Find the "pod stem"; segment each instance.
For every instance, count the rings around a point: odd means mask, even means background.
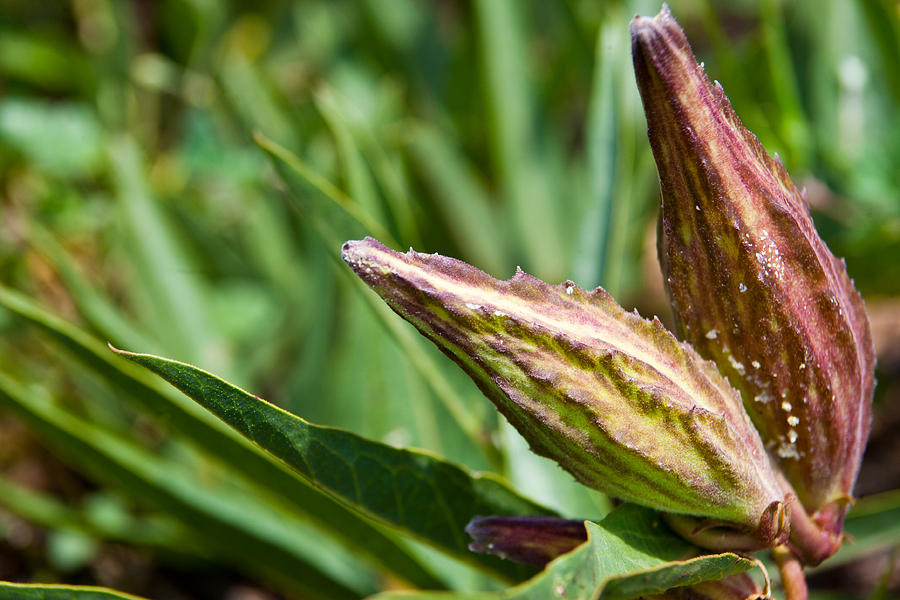
[[[773,557],[778,567],[785,594],[785,600],[808,600],[808,590],[803,572],[803,566],[799,557],[786,545],[781,545],[772,550]]]
[[[840,502],[834,502],[818,510],[814,515],[810,516],[785,479],[779,476],[782,487],[787,492],[785,501],[790,521],[790,536],[788,544],[803,565],[816,566],[837,552],[841,548],[843,517],[845,511]]]

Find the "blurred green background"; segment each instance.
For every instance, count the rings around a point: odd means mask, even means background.
[[[463,374],[372,299],[338,259],[341,241],[370,234],[395,247],[453,255],[504,279],[518,266],[553,283],[569,278],[587,288],[601,284],[626,306],[668,318],[652,244],[658,186],[631,66],[628,22],[635,13],[656,14],[659,3],[588,0],[315,0],[247,3],[210,0],[0,1],[0,283],[28,308],[0,312],[0,368],[4,377],[47,400],[27,416],[4,408],[0,420],[0,579],[97,583],[160,598],[230,598],[307,597],[308,592],[268,573],[262,558],[217,552],[195,520],[162,501],[175,476],[136,483],[90,452],[73,450],[71,436],[114,441],[150,471],[233,485],[232,510],[262,510],[278,526],[279,514],[244,481],[231,481],[227,462],[172,431],[166,420],[132,402],[119,380],[72,346],[82,330],[98,341],[195,363],[316,423],[338,426],[394,445],[424,448],[469,467],[503,474],[522,492],[573,517],[601,517],[609,507],[607,499],[578,487],[553,465],[532,456]],[[847,265],[871,310],[881,363],[871,468],[860,477],[862,494],[900,487],[897,374],[900,368],[900,7],[894,0],[825,0],[814,2],[676,0],[669,3],[711,78],[720,80],[741,118],[807,190],[821,234]],[[404,583],[324,526],[293,514],[297,556],[360,596]],[[498,584],[468,568],[413,543],[410,548],[450,588],[478,589]],[[868,596],[889,571],[861,577],[849,568],[819,576],[820,586]],[[79,327],[62,334],[50,314]]]

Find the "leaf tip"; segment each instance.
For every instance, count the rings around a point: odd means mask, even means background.
[[[121,356],[131,354],[130,352],[117,348],[109,341],[107,341],[107,345],[110,350],[115,353]]]

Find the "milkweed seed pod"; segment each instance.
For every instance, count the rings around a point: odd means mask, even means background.
[[[741,405],[740,398],[710,362],[702,360],[687,344],[679,343],[661,324],[624,311],[602,288],[588,293],[571,282],[553,287],[519,270],[509,281],[500,281],[461,261],[434,255],[394,252],[371,238],[344,244],[342,256],[352,269],[398,313],[460,365],[539,454],[553,459],[584,484],[623,499],[669,512],[699,516],[728,524],[750,535],[762,548],[785,536],[783,497],[759,437]]]
[[[743,127],[718,82],[712,85],[692,53],[686,37],[666,7],[655,17],[635,17],[631,26],[634,67],[647,118],[650,142],[661,179],[662,197],[658,237],[659,258],[681,335],[705,357],[714,360],[742,394],[745,406],[774,460],[778,463],[806,510],[821,527],[839,533],[869,431],[874,362],[873,346],[863,303],[846,272],[845,264],[834,257],[817,234],[803,194],[794,186],[778,157],[769,157],[755,136]]]

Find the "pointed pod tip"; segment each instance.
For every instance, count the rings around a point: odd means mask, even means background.
[[[641,47],[646,45],[649,40],[649,37],[654,35],[653,28],[653,18],[651,17],[636,15],[632,20],[630,24],[630,31],[633,47]]]
[[[630,25],[632,57],[639,88],[646,108],[648,101],[653,102],[654,95],[665,94],[665,88],[673,84],[670,80],[680,64],[685,63],[685,57],[691,56],[689,44],[681,28],[665,4],[659,13],[653,17],[637,15],[633,18]],[[664,80],[668,83],[659,83],[659,79]]]
[[[361,240],[351,240],[344,243],[341,248],[341,258],[356,272],[362,263],[371,260],[374,253],[386,250],[388,249],[377,240],[371,237],[367,237]]]
[[[668,25],[675,22],[675,21],[668,4],[664,3],[659,13],[653,17],[641,15],[635,15],[631,21],[630,28],[632,36],[645,32],[650,32],[660,25]]]
[[[374,247],[378,248],[384,246],[374,238],[368,236],[361,240],[347,240],[342,246],[342,255],[354,252],[366,247]]]

